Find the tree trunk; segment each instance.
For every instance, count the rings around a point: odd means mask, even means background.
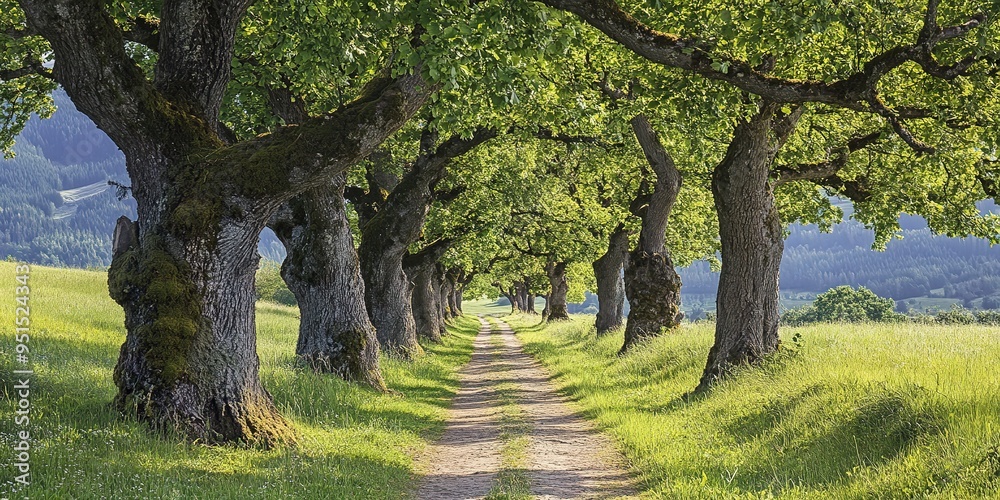
[[[453,269],[445,274],[447,280],[445,301],[446,300],[449,312],[449,317],[454,318],[462,315],[460,302],[460,298],[462,283],[462,271],[459,269]]]
[[[453,284],[443,265],[439,264],[437,271],[439,298],[438,302],[440,310],[440,315],[442,319],[442,334],[446,333],[445,326],[447,321],[454,317],[453,311],[450,303],[450,299],[452,295]]]
[[[530,277],[525,276],[523,279],[523,297],[524,311],[529,314],[537,314],[535,303],[536,296],[532,288],[532,281]]]
[[[396,245],[383,245],[376,236],[365,234],[358,251],[365,288],[365,301],[370,319],[375,326],[379,344],[382,350],[393,356],[409,359],[422,353],[422,349],[417,340],[416,326],[413,316],[411,301],[412,287],[402,268],[402,259],[405,247],[400,248]]]
[[[630,304],[630,310],[625,332],[625,343],[620,352],[624,353],[636,343],[677,327],[683,315],[680,310],[680,295],[681,281],[667,252],[650,253],[639,250],[630,253],[624,276],[625,288]]]
[[[293,429],[279,414],[259,379],[259,361],[256,350],[254,273],[259,259],[255,245],[264,221],[206,220],[197,237],[183,230],[178,234],[176,224],[149,224],[137,228],[138,243],[115,256],[108,274],[110,295],[124,308],[127,333],[113,377],[118,388],[115,404],[121,412],[150,422],[155,429],[172,430],[209,443],[233,441],[271,445],[294,441]],[[196,208],[186,204],[169,212],[174,223],[185,210]],[[140,215],[156,211],[143,199],[139,200]]]
[[[300,312],[300,323],[296,354],[315,370],[339,375],[346,380],[360,381],[380,390],[386,390],[378,365],[378,344],[374,327],[369,319],[364,301],[364,286],[342,195],[346,176],[340,174],[331,185],[314,189],[289,201],[272,217],[270,226],[285,247],[287,255],[281,270],[285,282],[296,297]]]
[[[528,313],[527,304],[527,291],[523,281],[515,281],[513,282],[515,305],[516,312],[524,313]]]
[[[715,343],[710,352],[705,370],[697,390],[705,390],[736,366],[756,362],[776,351],[778,344],[778,278],[783,246],[783,234],[769,178],[771,165],[777,152],[793,128],[799,114],[795,113],[790,118],[777,116],[778,105],[766,103],[754,118],[737,126],[725,157],[713,173],[712,188],[720,226],[722,265],[718,289]]]
[[[642,196],[636,200],[643,207],[636,211],[643,219],[637,248],[629,254],[624,275],[625,291],[631,306],[625,331],[625,341],[619,353],[623,353],[642,340],[676,328],[682,317],[680,310],[680,295],[681,279],[673,268],[673,264],[665,245],[665,233],[671,210],[678,196],[681,185],[681,174],[676,168],[672,159],[662,145],[655,131],[646,116],[639,115],[630,120],[633,131],[645,154],[647,161],[656,174],[656,181],[653,191],[648,197]]]
[[[546,307],[548,311],[548,320],[556,321],[569,320],[567,301],[567,296],[569,289],[566,277],[566,262],[551,262],[546,265],[546,273],[548,277],[550,286],[550,291],[546,301]]]
[[[440,342],[442,328],[439,307],[439,294],[435,287],[434,266],[425,266],[415,273],[413,281],[412,305],[417,334],[422,337],[435,342]]]
[[[597,336],[603,335],[622,327],[624,319],[625,284],[622,273],[628,254],[628,232],[620,225],[610,236],[608,249],[600,258],[593,262],[593,267],[597,284],[598,310],[596,321]]]
[[[454,241],[450,239],[440,239],[428,245],[416,253],[407,255],[403,262],[405,273],[411,277],[413,285],[412,300],[412,307],[418,336],[440,343],[442,333],[444,333],[444,319],[441,302],[442,296],[440,287],[441,279],[438,274],[441,267],[437,262],[451,246]]]
[[[464,296],[463,298],[465,283],[459,283],[456,287],[454,292],[453,297],[454,306],[458,316],[463,316],[464,314],[463,306]]]

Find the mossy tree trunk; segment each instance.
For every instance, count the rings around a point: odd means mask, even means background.
[[[775,155],[795,127],[801,108],[787,116],[781,114],[779,105],[765,102],[756,116],[738,125],[724,158],[713,172],[712,186],[720,227],[722,266],[717,297],[717,313],[715,339],[698,390],[705,390],[738,365],[758,362],[778,348],[779,293],[778,282],[783,245],[782,227],[775,203],[770,176]]]
[[[546,308],[548,312],[547,320],[554,321],[569,320],[567,301],[567,296],[569,288],[566,276],[566,262],[549,262],[546,266],[546,272],[550,286],[550,291],[546,299]]]
[[[629,254],[624,273],[625,292],[631,306],[625,331],[625,340],[620,352],[624,353],[636,343],[677,327],[682,316],[680,312],[680,294],[681,280],[674,267],[665,243],[665,234],[671,210],[679,194],[682,178],[672,159],[663,146],[646,115],[637,115],[630,122],[634,133],[643,150],[648,163],[656,175],[656,180],[651,193],[640,195],[633,204],[639,208],[634,211],[642,221],[637,247]]]
[[[254,271],[257,266],[256,239],[262,224],[250,221],[218,220],[218,232],[206,237],[179,236],[161,225],[145,228],[139,225],[139,244],[116,256],[109,271],[109,289],[113,298],[125,309],[127,335],[113,376],[119,391],[114,402],[121,412],[149,421],[157,429],[172,431],[210,443],[236,441],[273,445],[294,440],[293,430],[279,414],[260,382],[254,322]]]
[[[604,335],[620,328],[624,321],[625,285],[623,275],[623,268],[627,259],[628,251],[628,233],[623,226],[619,225],[609,237],[608,250],[592,264],[596,278],[598,302],[598,311],[595,322],[597,335]]]
[[[240,142],[218,121],[219,111],[230,78],[235,32],[250,2],[165,2],[161,8],[154,78],[149,79],[126,50],[124,34],[101,2],[24,0],[21,4],[31,29],[49,42],[55,63],[52,74],[80,111],[88,115],[123,151],[138,211],[138,221],[126,233],[136,236],[133,244],[119,243],[108,274],[110,295],[124,308],[126,335],[113,376],[118,389],[115,401],[120,411],[150,423],[156,429],[175,430],[190,438],[208,443],[238,441],[271,445],[294,440],[294,435],[260,382],[254,319],[254,274],[258,261],[255,242],[275,207],[314,184],[337,174],[362,158],[413,115],[432,90],[416,72],[395,78],[377,77],[359,99],[326,116],[313,118],[297,127],[282,127],[270,134]]]
[[[370,321],[364,301],[364,285],[343,198],[345,177],[342,173],[328,185],[315,188],[288,201],[271,218],[270,226],[285,247],[287,255],[281,269],[283,279],[295,296],[299,306],[300,322],[296,354],[314,370],[338,375],[346,380],[363,382],[379,390],[386,390],[379,368],[379,350],[374,327]]]

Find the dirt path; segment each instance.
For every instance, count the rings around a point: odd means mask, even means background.
[[[500,322],[498,332],[491,334],[489,324],[482,320],[483,326],[475,341],[475,351],[470,362],[461,372],[461,388],[456,398],[445,433],[427,456],[427,473],[415,496],[420,499],[457,499],[480,498],[515,491],[511,496],[529,496],[545,499],[595,498],[620,498],[634,495],[631,479],[620,466],[621,460],[608,440],[574,412],[556,392],[543,368],[526,353],[508,325]],[[515,476],[523,477],[525,484],[520,492],[506,484]],[[526,441],[523,452],[509,453],[511,444]]]

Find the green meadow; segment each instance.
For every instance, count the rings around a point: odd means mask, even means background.
[[[556,385],[585,415],[614,438],[651,496],[671,498],[1000,498],[1000,377],[996,376],[1000,352],[1000,329],[981,326],[959,327],[905,324],[821,325],[783,330],[783,350],[761,369],[743,370],[705,395],[691,395],[704,366],[714,331],[712,324],[698,323],[658,338],[620,358],[615,355],[622,341],[618,336],[595,337],[592,316],[576,316],[569,322],[541,325],[536,317],[509,317],[528,351],[552,372]]]
[[[143,424],[123,419],[110,405],[115,393],[112,373],[124,335],[122,309],[108,297],[104,272],[33,267],[31,273],[31,361],[35,373],[31,381],[31,485],[13,492],[12,498],[288,498],[400,498],[414,483],[414,456],[443,430],[446,409],[457,389],[457,368],[467,362],[479,323],[473,316],[459,319],[442,345],[426,344],[427,355],[410,364],[383,358],[383,373],[394,394],[382,394],[297,367],[293,359],[298,324],[297,309],[261,302],[257,316],[261,377],[283,414],[292,421],[298,432],[297,447],[273,450],[250,449],[233,446],[206,446],[151,434]],[[0,347],[3,401],[0,405],[0,498],[11,494],[15,427],[12,414],[17,403],[10,378],[15,365],[13,325],[14,265],[0,262],[0,274],[11,298],[0,311],[0,324],[8,325]]]
[[[616,442],[650,498],[997,498],[1000,481],[1000,380],[995,373],[1000,356],[1000,329],[981,326],[949,326],[906,324],[818,325],[783,330],[783,350],[762,368],[741,371],[705,395],[691,395],[712,341],[712,324],[695,322],[618,358],[619,336],[595,337],[592,316],[576,316],[569,322],[540,324],[538,316],[507,316],[530,353],[549,369],[562,393]],[[445,411],[457,389],[457,369],[469,359],[478,322],[471,313],[506,314],[510,308],[470,301],[442,344],[424,344],[428,354],[411,364],[383,358],[383,371],[393,394],[382,394],[299,368],[292,356],[297,332],[297,309],[261,302],[257,317],[262,378],[281,410],[298,429],[298,445],[277,450],[182,443],[177,437],[152,435],[143,424],[120,417],[109,404],[115,393],[112,372],[124,334],[121,309],[108,298],[103,272],[33,267],[31,275],[31,474],[31,485],[17,490],[10,476],[15,441],[13,413],[17,400],[10,373],[16,368],[13,335],[6,334],[0,344],[0,374],[4,374],[0,439],[3,492],[15,498],[397,498],[406,496],[420,475],[414,458],[444,429]],[[0,276],[7,276],[13,298],[13,263],[0,263]],[[0,311],[0,323],[12,325],[14,301]]]

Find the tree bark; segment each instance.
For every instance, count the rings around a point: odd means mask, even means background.
[[[566,277],[566,262],[551,262],[546,265],[546,272],[550,286],[550,292],[546,300],[546,308],[548,312],[547,320],[554,321],[569,320],[567,301],[567,296],[569,289]]]
[[[628,251],[628,232],[620,224],[610,236],[608,249],[600,258],[593,262],[593,267],[597,284],[598,306],[598,311],[596,319],[596,327],[597,335],[604,335],[622,327],[624,319],[625,285],[623,275],[623,268],[627,259]]]
[[[718,292],[715,343],[710,351],[707,364],[697,390],[705,390],[737,366],[757,362],[777,350],[778,342],[778,278],[783,246],[783,233],[769,178],[774,157],[795,126],[800,110],[789,116],[781,116],[777,104],[765,103],[754,118],[737,126],[725,157],[713,173],[712,188],[720,226],[722,263]]]
[[[625,353],[636,343],[677,327],[682,317],[680,310],[680,295],[681,281],[673,266],[669,253],[665,246],[665,233],[670,213],[679,193],[681,185],[681,175],[670,156],[662,145],[654,129],[645,115],[638,115],[630,121],[634,133],[643,150],[648,163],[656,175],[656,183],[648,199],[636,199],[641,208],[636,210],[642,221],[638,245],[628,256],[624,275],[625,291],[631,306],[625,331],[625,341],[619,353]]]
[[[316,371],[338,374],[346,380],[358,381],[384,391],[386,388],[379,369],[378,346],[374,327],[369,320],[364,301],[364,285],[343,198],[345,175],[339,175],[331,185],[313,189],[289,201],[272,216],[270,226],[285,247],[287,256],[281,268],[282,276],[299,303],[300,323],[296,354]]]
[[[197,238],[171,231],[168,224],[138,225],[139,242],[114,259],[108,275],[110,295],[124,308],[127,333],[113,376],[119,391],[114,402],[121,412],[148,421],[155,429],[176,431],[191,438],[211,443],[234,441],[272,445],[295,440],[292,428],[278,413],[268,393],[260,383],[254,320],[255,294],[253,284],[257,264],[256,239],[264,222],[226,219],[216,222],[219,233]],[[138,203],[148,214],[147,200]]]

